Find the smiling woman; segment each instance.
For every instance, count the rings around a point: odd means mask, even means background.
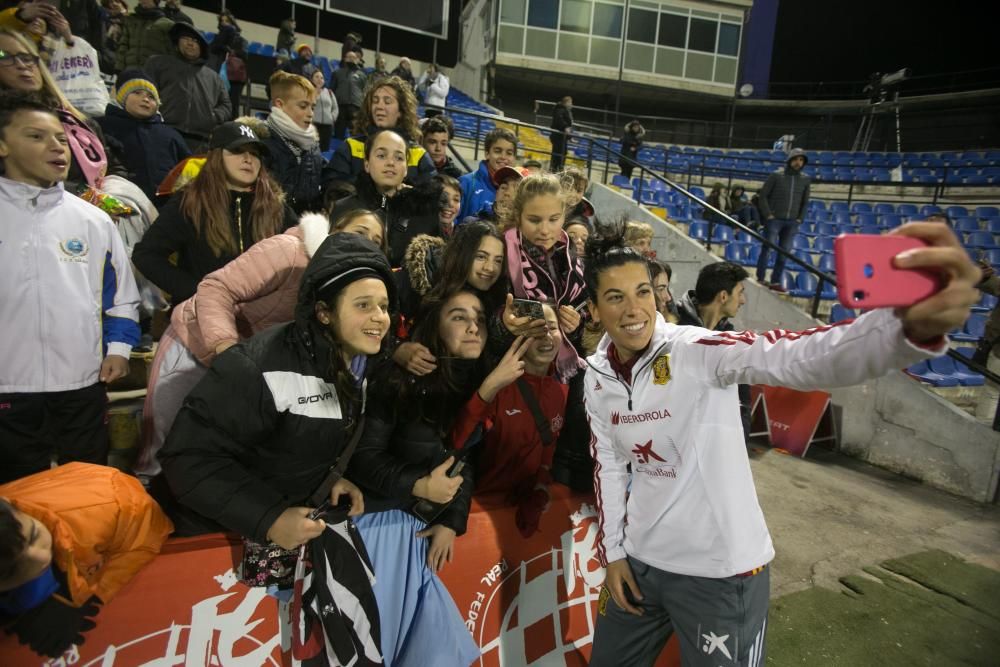
[[[267,150],[250,125],[231,122],[220,125],[213,133],[204,167],[194,181],[169,201],[134,250],[133,260],[142,273],[171,297],[172,303],[177,304],[193,295],[200,280],[206,275],[222,267],[259,241],[282,231],[298,222],[296,216],[284,203],[279,187],[261,164],[261,157]],[[178,255],[176,263],[169,261],[174,252]]]
[[[290,595],[299,546],[309,542],[310,562],[317,568],[320,557],[345,564],[345,568],[329,574],[339,590],[347,589],[359,601],[355,607],[343,610],[342,622],[371,629],[372,637],[351,635],[359,652],[377,644],[378,620],[361,544],[350,518],[365,510],[362,494],[347,478],[328,475],[342,457],[350,457],[352,437],[363,425],[367,356],[377,353],[388,329],[395,299],[390,266],[379,249],[359,234],[341,233],[326,236],[303,273],[293,322],[273,327],[222,353],[213,362],[212,370],[190,393],[159,455],[170,491],[167,501],[177,517],[178,531],[190,534],[223,528],[243,535],[249,553],[266,553],[266,568],[252,568],[253,559],[245,560],[241,575],[249,586],[275,586],[282,595]],[[333,625],[328,621],[321,624],[327,632]],[[314,509],[325,505],[326,509],[314,515]],[[323,576],[321,587],[331,586]]]

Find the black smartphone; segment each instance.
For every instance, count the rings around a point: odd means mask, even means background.
[[[517,317],[529,317],[533,320],[539,319],[544,320],[544,312],[541,303],[537,301],[524,299],[514,299],[512,303],[512,310]]]

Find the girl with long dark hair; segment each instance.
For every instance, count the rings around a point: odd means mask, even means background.
[[[169,201],[134,250],[133,261],[142,274],[170,296],[174,305],[190,298],[205,275],[220,268],[258,241],[283,231],[297,222],[295,214],[285,205],[283,192],[260,162],[264,146],[249,126],[230,121],[214,130],[204,166],[196,178]],[[176,266],[169,259],[175,252],[177,256]]]

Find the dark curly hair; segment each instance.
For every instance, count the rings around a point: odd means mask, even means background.
[[[626,229],[626,220],[620,219],[612,222],[597,225],[594,233],[588,239],[585,246],[584,274],[588,295],[592,302],[597,303],[598,286],[600,274],[608,269],[634,262],[642,265],[648,273],[649,267],[646,258],[637,251],[626,245],[625,237]]]

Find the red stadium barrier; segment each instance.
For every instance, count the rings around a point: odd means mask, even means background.
[[[456,541],[454,561],[440,573],[481,650],[483,667],[517,667],[534,664],[587,665],[599,589],[605,575],[596,558],[595,544],[597,528],[592,498],[555,485],[551,505],[540,521],[540,532],[525,540],[514,524],[514,508],[501,506],[489,499],[474,501],[466,535]],[[98,627],[86,634],[86,642],[57,660],[40,659],[9,636],[0,637],[4,665],[111,667],[190,665],[219,666],[293,665],[289,653],[282,651],[279,612],[279,604],[260,589],[251,589],[237,582],[232,569],[240,548],[239,541],[218,533],[204,537],[171,539],[157,559],[138,574],[98,616]],[[675,639],[671,641],[656,667],[680,665]]]

